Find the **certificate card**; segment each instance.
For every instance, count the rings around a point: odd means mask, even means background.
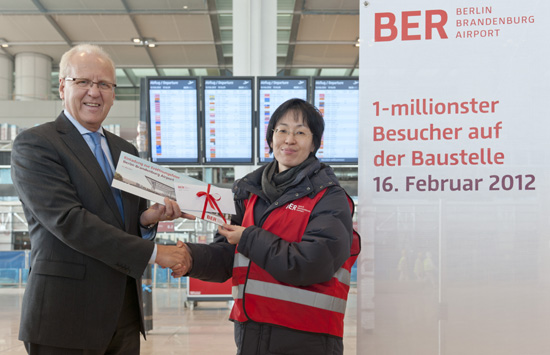
[[[164,197],[176,200],[181,210],[197,217],[220,225],[226,222],[222,214],[235,214],[232,189],[219,188],[177,172],[124,152],[122,152],[118,162],[112,186],[119,189],[133,194],[157,203],[164,204]],[[178,187],[179,193],[175,188]]]

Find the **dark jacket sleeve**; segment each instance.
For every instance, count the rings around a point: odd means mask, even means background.
[[[187,243],[191,251],[193,259],[192,270],[186,275],[204,281],[219,282],[223,282],[231,278],[232,274],[233,263],[235,252],[235,246],[228,243],[227,239],[217,232],[213,243],[209,244]],[[231,224],[235,225],[239,225],[243,222],[240,217],[243,212],[238,202],[236,205],[237,213],[232,216]]]
[[[217,236],[215,241],[210,244],[187,243],[191,251],[193,259],[193,265],[191,270],[187,276],[199,279],[204,281],[219,282],[223,282],[231,278],[235,250],[235,246],[228,243],[224,237]]]
[[[328,281],[350,256],[353,229],[352,218],[346,194],[341,187],[333,187],[328,189],[312,211],[305,233],[300,242],[288,242],[273,234],[257,226],[251,226],[245,229],[238,247],[238,251],[267,271],[277,280],[294,285],[303,286]]]

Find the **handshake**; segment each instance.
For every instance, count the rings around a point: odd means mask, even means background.
[[[155,262],[162,267],[172,269],[172,277],[176,278],[181,277],[189,272],[191,269],[193,261],[190,249],[186,244],[181,241],[178,241],[176,246],[157,245],[157,254]]]
[[[178,278],[188,273],[192,266],[192,259],[191,252],[187,245],[179,240],[176,246],[157,245],[157,253],[155,262],[162,267],[172,269],[172,276]],[[143,212],[140,217],[140,224],[144,226],[168,220],[173,220],[179,218],[184,218],[194,220],[195,216],[182,212],[176,201],[170,199],[166,197],[164,199],[164,205],[156,203]]]

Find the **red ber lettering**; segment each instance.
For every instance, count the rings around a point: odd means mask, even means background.
[[[375,13],[375,19],[374,23],[375,27],[375,42],[379,42],[392,41],[396,39],[399,33],[399,29],[396,24],[396,14],[389,12],[383,12],[379,13]],[[444,27],[447,23],[448,17],[447,13],[443,10],[428,10],[425,12],[424,25],[425,40],[431,40],[433,35],[434,28],[441,39],[447,39],[448,37],[445,31]],[[421,30],[413,31],[420,28],[421,20],[417,18],[422,16],[422,11],[405,11],[401,13],[401,40],[422,40]]]
[[[421,11],[406,11],[402,12],[402,40],[418,40],[422,39],[420,34],[416,35],[410,35],[409,33],[409,29],[415,28],[419,28],[419,23],[417,22],[409,22],[409,18],[415,16],[419,16],[421,15]]]

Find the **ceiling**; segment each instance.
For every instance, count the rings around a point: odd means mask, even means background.
[[[0,0],[0,53],[11,58],[22,52],[39,52],[53,59],[52,88],[52,98],[56,96],[58,64],[62,54],[72,46],[81,43],[93,43],[102,46],[112,57],[117,67],[117,99],[126,91],[128,98],[135,99],[141,77],[159,75],[232,76],[233,43],[232,30],[233,9],[233,0]],[[272,0],[277,2],[277,73],[281,76],[358,76],[359,50],[357,44],[359,33],[359,0]],[[154,48],[132,42],[133,38],[147,39],[149,43],[155,43]]]

